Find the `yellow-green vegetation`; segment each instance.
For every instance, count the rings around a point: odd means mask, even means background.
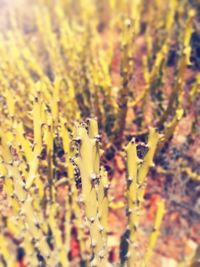
[[[137,148],[136,144],[134,140],[131,141],[127,147],[127,157],[128,177],[127,181],[128,185],[127,187],[128,209],[128,218],[130,230],[129,244],[128,259],[128,266],[134,266],[136,261],[135,253],[137,252],[135,243],[136,239],[138,225],[139,219],[139,213],[140,212],[145,190],[146,178],[148,171],[151,165],[153,165],[153,159],[159,139],[159,134],[155,132],[155,130],[151,128],[149,135],[148,147],[149,149],[143,160],[140,160],[137,155]],[[154,248],[154,242],[153,239],[157,238],[152,236],[157,232],[153,232],[150,243],[148,249],[147,254],[145,257],[144,262],[142,266],[146,266],[148,263],[148,259],[152,249]],[[155,222],[155,230],[159,232],[160,222]],[[163,213],[159,207],[158,213],[162,219]]]
[[[95,119],[89,119],[87,127],[81,123],[76,125],[71,135],[65,126],[59,128],[59,133],[62,137],[66,160],[63,167],[67,169],[67,177],[59,180],[54,177],[51,163],[54,159],[52,152],[53,135],[51,136],[51,125],[47,124],[46,135],[46,160],[41,159],[41,145],[38,149],[38,139],[41,140],[42,130],[33,148],[22,132],[20,139],[17,133],[18,123],[14,127],[11,135],[2,138],[7,144],[1,143],[1,176],[3,183],[3,191],[5,200],[4,209],[1,216],[1,226],[2,232],[1,237],[3,244],[0,251],[2,261],[8,266],[15,266],[15,256],[9,256],[9,249],[16,249],[10,243],[17,239],[17,244],[25,250],[27,266],[38,266],[42,262],[47,266],[70,266],[70,262],[67,256],[70,250],[71,227],[76,227],[80,244],[80,256],[87,266],[110,266],[108,259],[108,247],[107,243],[109,227],[108,222],[109,190],[109,184],[106,171],[100,165],[100,157],[101,153],[97,122]],[[135,266],[136,262],[134,245],[139,219],[139,212],[142,208],[142,205],[147,173],[153,162],[153,158],[159,138],[158,132],[151,128],[148,143],[149,150],[143,160],[139,160],[136,153],[136,144],[131,141],[127,148],[127,163],[128,171],[127,176],[128,226],[130,230],[130,246],[127,256],[128,266]],[[149,246],[142,266],[146,266],[155,244],[163,215],[163,200],[158,204],[158,211],[153,232],[150,237]],[[67,186],[63,205],[59,200],[57,188],[63,184]],[[78,178],[75,169],[80,175],[81,190],[74,184]],[[8,231],[13,238],[5,238]],[[64,221],[64,230],[60,230],[62,221]],[[44,130],[47,123],[43,122]],[[90,235],[90,241],[86,240]]]
[[[165,209],[164,199],[159,201],[153,227],[143,259],[139,263],[137,249],[138,231],[149,169],[154,165],[153,160],[173,135],[178,124],[184,115],[185,84],[187,66],[191,65],[190,59],[191,53],[190,41],[194,28],[195,10],[187,0],[162,1],[158,0],[110,0],[106,1],[88,0],[59,0],[38,0],[32,1],[15,0],[12,7],[9,1],[2,11],[0,31],[0,52],[1,58],[0,73],[0,177],[2,182],[0,221],[0,266],[15,267],[16,263],[15,254],[17,247],[21,247],[25,252],[24,263],[31,267],[40,266],[56,267],[61,266],[113,266],[109,259],[109,247],[108,243],[110,227],[108,222],[110,209],[109,204],[112,200],[109,194],[109,179],[116,179],[108,176],[101,158],[106,159],[109,150],[119,151],[126,146],[127,185],[125,194],[126,200],[124,206],[127,210],[128,247],[125,264],[129,267],[140,266],[150,266],[151,259],[159,233]],[[137,143],[134,139],[127,144],[127,135],[139,136],[143,134],[148,138],[147,151],[142,160],[137,156]],[[73,231],[76,231],[76,237],[79,247],[79,255],[74,259],[70,256]],[[199,91],[199,76],[190,87],[189,100],[191,105]],[[176,63],[170,68],[169,55],[173,44],[177,47]],[[137,74],[141,76],[139,86],[134,80]],[[173,79],[169,78],[169,68]],[[139,112],[141,120],[137,121]]]

